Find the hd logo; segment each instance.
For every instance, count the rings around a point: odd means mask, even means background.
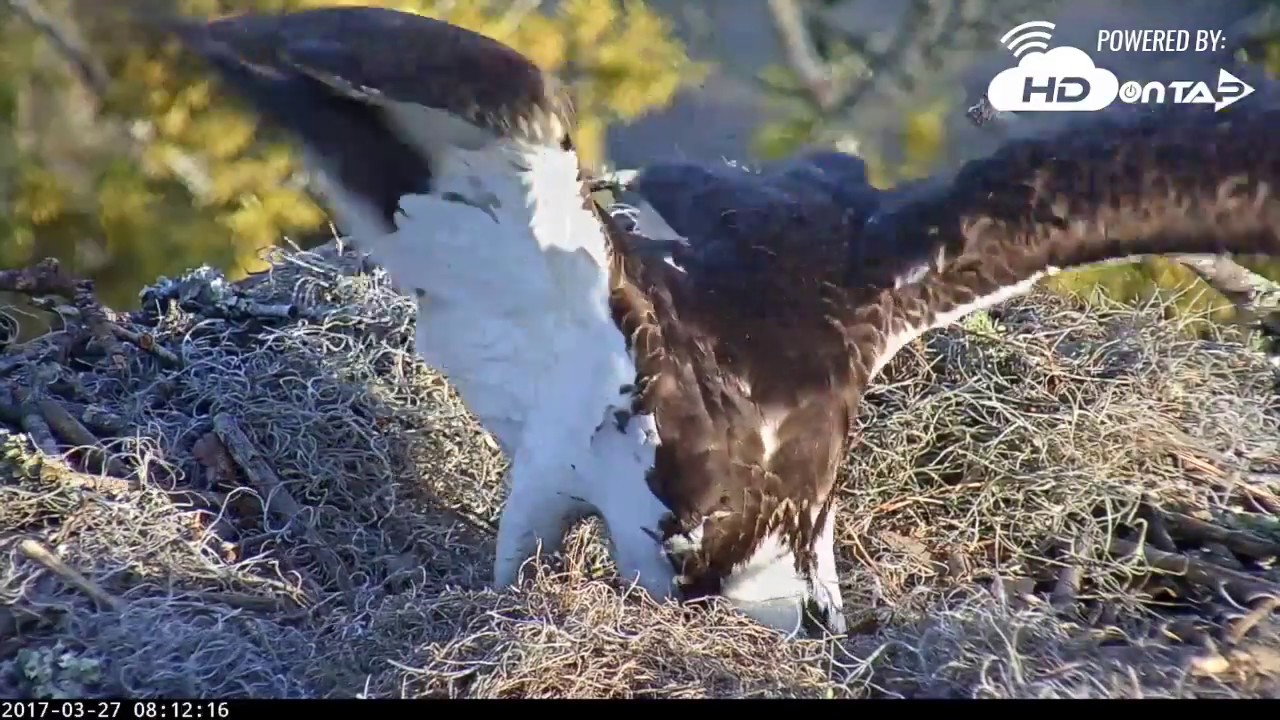
[[[1019,60],[1018,65],[996,75],[989,84],[987,93],[989,104],[998,111],[1028,112],[1039,111],[1096,111],[1107,107],[1118,98],[1125,103],[1170,101],[1176,104],[1198,103],[1213,104],[1216,112],[1254,93],[1254,88],[1224,69],[1219,69],[1216,89],[1212,90],[1204,81],[1146,82],[1128,81],[1122,84],[1112,71],[1096,66],[1088,53],[1071,46],[1047,47],[1054,24],[1043,21],[1032,21],[1015,27],[1002,37],[1001,41]]]

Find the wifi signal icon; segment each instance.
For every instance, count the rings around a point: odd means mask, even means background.
[[[1029,21],[1013,28],[1001,37],[1000,42],[1010,50],[1016,58],[1020,58],[1025,53],[1032,50],[1044,51],[1048,49],[1048,42],[1052,37],[1052,33],[1038,30],[1039,27],[1051,31],[1056,27],[1054,23],[1046,21]]]

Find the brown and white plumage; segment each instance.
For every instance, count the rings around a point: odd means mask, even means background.
[[[813,154],[761,172],[655,163],[627,186],[637,206],[612,218],[586,202],[570,139],[572,115],[556,84],[507,48],[446,24],[384,10],[346,8],[188,25],[181,34],[264,114],[296,133],[316,167],[328,170],[330,200],[341,223],[405,291],[419,294],[418,352],[445,372],[512,458],[512,487],[501,522],[494,578],[504,586],[538,542],[555,549],[566,522],[587,511],[603,515],[619,567],[658,597],[720,595],[768,625],[794,632],[807,606],[831,629],[843,628],[831,530],[833,486],[862,393],[899,348],[922,333],[1025,290],[1046,271],[1148,253],[1274,253],[1280,249],[1280,149],[1271,138],[1280,114],[1260,93],[1222,114],[1184,106],[1136,119],[1096,119],[1049,139],[1020,140],[946,178],[883,194],[866,185],[853,159]]]

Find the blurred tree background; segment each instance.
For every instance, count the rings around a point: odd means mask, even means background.
[[[699,80],[701,66],[691,61],[663,18],[638,0],[562,0],[549,12],[536,0],[393,0],[377,3],[336,0],[105,0],[0,0],[0,122],[6,126],[0,138],[0,268],[24,265],[51,254],[81,275],[94,278],[106,303],[119,309],[135,306],[138,289],[162,274],[174,275],[205,262],[236,277],[261,267],[260,251],[287,238],[305,247],[330,236],[325,212],[308,192],[288,140],[257,130],[256,119],[222,91],[197,61],[179,52],[177,46],[138,27],[137,13],[175,13],[211,17],[249,10],[280,11],[323,5],[382,5],[447,20],[505,41],[569,81],[581,116],[578,142],[588,163],[601,163],[606,128],[668,104],[681,86]]]
[[[95,279],[107,304],[131,308],[139,288],[162,274],[171,275],[205,262],[236,276],[261,268],[261,250],[286,239],[306,247],[331,236],[324,210],[308,192],[288,140],[259,130],[253,116],[223,94],[198,62],[138,28],[137,13],[180,13],[207,18],[246,10],[277,11],[321,5],[371,4],[366,0],[0,0],[0,122],[7,126],[0,136],[0,267],[18,267],[52,254],[78,273]],[[782,116],[761,127],[753,145],[756,160],[773,158],[816,144],[856,152],[868,160],[874,184],[884,187],[933,172],[970,148],[972,137],[958,138],[949,122],[964,102],[948,72],[964,54],[991,50],[992,39],[1013,25],[1062,4],[1057,0],[902,0],[900,26],[875,37],[848,31],[830,19],[846,0],[765,0],[782,47],[782,61],[761,74],[761,87]],[[579,143],[589,164],[604,164],[605,135],[611,124],[629,122],[668,105],[682,88],[699,83],[706,67],[690,59],[667,19],[640,0],[372,0],[377,4],[450,20],[507,42],[568,79],[580,111]],[[1178,292],[1181,307],[1227,311],[1227,304],[1183,265],[1167,259],[1065,274],[1050,281],[1057,290],[1089,296],[1100,292],[1125,301]],[[1258,32],[1238,53],[1280,75],[1280,32],[1267,32],[1260,22]],[[1254,264],[1269,277],[1280,278],[1280,264]],[[1256,4],[1280,9],[1280,0],[1257,0]]]

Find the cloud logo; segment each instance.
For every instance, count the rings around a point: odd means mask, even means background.
[[[1061,46],[1044,53],[1031,53],[1022,58],[1017,67],[1006,69],[994,77],[988,87],[988,100],[995,109],[1001,111],[1097,111],[1111,104],[1119,94],[1119,82],[1115,74],[1109,70],[1096,67],[1092,59],[1084,52],[1071,46]],[[1077,79],[1087,82],[1087,95],[1077,97],[1085,88]]]

